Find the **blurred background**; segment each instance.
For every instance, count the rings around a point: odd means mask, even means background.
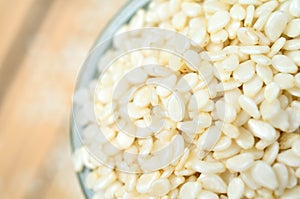
[[[72,94],[76,80],[77,73],[98,35],[111,18],[127,0],[15,0],[0,0],[0,199],[72,199],[82,199],[83,197],[72,166],[69,133],[69,125]]]

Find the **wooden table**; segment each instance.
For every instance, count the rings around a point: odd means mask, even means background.
[[[95,39],[104,26],[126,0],[20,0],[12,0],[8,1],[2,0],[0,4],[0,125],[0,199],[38,199],[45,198],[54,199],[83,198],[80,188],[72,168],[69,135],[69,126],[71,99],[77,73]]]

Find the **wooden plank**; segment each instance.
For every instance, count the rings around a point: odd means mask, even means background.
[[[5,1],[0,9],[0,24],[4,27],[0,38],[0,105],[5,94],[14,78],[14,74],[17,73],[19,67],[23,59],[28,48],[29,43],[34,37],[47,13],[47,11],[51,6],[54,1],[50,0],[27,0],[23,1],[17,0],[11,1]],[[1,8],[3,12],[1,14]]]
[[[89,48],[95,39],[97,34],[118,8],[124,1],[116,0],[95,2],[95,1],[76,0],[74,1],[55,1],[48,15],[36,38],[31,45],[30,49],[16,74],[13,82],[5,97],[1,106],[0,117],[1,128],[0,133],[0,151],[1,155],[0,174],[0,181],[6,181],[2,188],[6,192],[0,198],[25,198],[29,195],[38,198],[42,198],[31,192],[38,183],[37,179],[41,174],[41,169],[47,160],[48,155],[56,146],[55,140],[63,133],[68,134],[69,117],[71,104],[71,97],[78,69],[83,61]],[[59,180],[66,180],[61,178],[63,172],[72,172],[72,168],[67,167],[57,173],[50,190],[45,192],[53,195],[56,189],[55,185]],[[64,144],[69,145],[68,141]],[[46,198],[51,196],[42,196]]]
[[[35,64],[44,64],[41,62],[32,62],[33,55],[23,63],[20,71],[7,96],[3,105],[2,116],[6,114],[10,114],[9,118],[1,117],[6,119],[5,124],[2,129],[3,138],[0,140],[5,140],[9,145],[4,148],[9,151],[4,155],[5,163],[1,165],[7,171],[11,172],[4,174],[4,178],[8,178],[7,182],[6,192],[10,198],[21,198],[27,191],[29,186],[28,181],[33,179],[34,175],[38,170],[44,157],[51,146],[55,136],[60,129],[58,126],[66,115],[63,114],[70,110],[65,110],[68,106],[62,97],[64,93],[68,94],[65,83],[62,80],[67,78],[64,77],[68,74],[62,70],[60,74],[59,67],[53,68],[50,57],[45,57],[45,54],[36,54],[49,62],[41,66]],[[73,10],[67,4],[63,4],[61,0],[55,7],[64,7],[66,13]],[[61,9],[54,9],[52,15],[57,15]],[[16,192],[14,186],[18,183],[20,189]],[[19,126],[14,126],[14,123],[19,123]],[[52,56],[53,52],[48,51]],[[60,81],[56,81],[58,76]],[[63,17],[61,13],[59,16]],[[22,89],[21,93],[19,89]]]
[[[32,6],[33,1],[35,0],[11,0],[9,1],[0,1],[0,22],[1,26],[6,28],[1,28],[0,47],[1,45],[0,52],[0,68],[4,57],[8,50],[15,37],[18,33],[21,26],[24,21],[23,21],[29,10]]]

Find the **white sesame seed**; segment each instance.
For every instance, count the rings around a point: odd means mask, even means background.
[[[238,137],[235,139],[237,144],[242,148],[245,149],[249,149],[253,147],[255,140],[254,141],[254,136],[246,129],[242,127],[240,128],[239,129],[240,133]]]
[[[244,110],[251,116],[257,119],[258,118],[260,117],[260,114],[258,109],[254,101],[250,98],[244,95],[241,95],[239,98],[239,103],[243,110]]]
[[[234,4],[230,10],[230,15],[232,19],[239,20],[243,20],[245,18],[246,14],[245,10],[242,6],[238,4]]]
[[[296,85],[295,84],[294,76],[290,74],[284,73],[279,73],[274,76],[274,82],[278,84],[278,86],[282,89],[287,89],[292,88]]]
[[[244,171],[240,173],[241,178],[250,189],[255,190],[261,187],[255,182],[255,181],[251,173],[251,169]]]
[[[286,41],[284,47],[283,45],[283,49],[288,50],[299,50],[300,48],[300,39],[290,39],[292,40],[288,40]]]
[[[233,178],[230,182],[228,186],[227,194],[229,199],[238,199],[242,197],[244,193],[245,186],[244,183],[241,179],[242,178],[237,177],[235,178]]]
[[[224,125],[222,129],[224,134],[229,137],[232,138],[237,138],[239,135],[239,131],[237,127],[229,123],[228,123],[224,124]]]
[[[278,142],[274,142],[273,144],[268,147],[267,148],[265,151],[265,153],[263,157],[263,161],[264,161],[271,165],[276,160],[279,150],[279,146]]]
[[[181,188],[179,194],[179,198],[181,199],[192,198],[196,198],[201,190],[201,184],[197,182],[186,182],[188,183],[184,183]]]
[[[198,171],[197,172],[209,174],[210,173],[221,173],[225,171],[225,167],[224,167],[223,163],[219,162],[215,162],[201,161],[196,161],[192,166],[194,170]]]
[[[263,186],[272,190],[276,189],[278,186],[278,182],[274,171],[271,166],[263,161],[256,161],[253,167],[252,168],[251,172],[254,179],[259,185]]]
[[[120,148],[120,149],[124,149],[129,148],[132,144],[135,138],[133,137],[131,137],[125,134],[125,133],[120,132],[117,134],[116,141],[117,143]]]
[[[200,193],[199,193],[197,198],[200,199],[219,199],[218,195],[216,193],[209,191],[205,190],[201,190]]]
[[[179,80],[176,86],[176,89],[181,92],[186,92],[194,88],[197,83],[198,83],[199,79],[198,75],[195,73],[190,73],[185,75],[180,79]]]
[[[285,44],[286,43],[286,39],[283,37],[280,38],[273,43],[275,44],[273,44],[269,53],[268,56],[271,57],[277,54],[282,48]]]
[[[224,59],[221,65],[222,68],[226,71],[231,71],[235,70],[238,66],[239,64],[239,60],[237,55],[233,54]]]
[[[241,24],[241,21],[239,21],[235,20],[228,24],[227,25],[225,28],[226,29],[228,33],[229,39],[235,39],[235,38],[237,34],[237,32],[241,26],[242,22]],[[232,46],[228,46],[226,47],[230,47]]]
[[[295,17],[300,17],[300,10],[299,12],[300,8],[300,4],[299,1],[295,0],[291,0],[291,2],[289,6],[289,10],[292,16],[293,15]]]
[[[287,24],[288,20],[288,16],[285,12],[279,11],[274,11],[270,16],[266,24],[264,29],[265,33],[269,39],[273,42],[277,40],[283,32]]]
[[[181,30],[185,27],[187,19],[187,18],[183,13],[179,12],[180,13],[176,13],[173,17],[172,20],[172,24],[177,30]]]
[[[300,190],[300,186],[296,186],[290,189],[285,190],[283,194],[281,196],[282,199],[290,199],[297,198],[299,196]]]
[[[237,155],[230,158],[226,160],[226,167],[233,171],[238,172],[244,171],[251,167],[254,162],[254,158],[252,154],[248,153],[243,153],[238,155]]]
[[[298,37],[296,36],[300,35],[300,31],[299,28],[296,27],[300,27],[300,20],[299,18],[297,19],[293,19],[290,21],[289,22],[286,28],[284,33],[288,36],[291,37]]]
[[[254,75],[252,79],[247,82],[243,85],[243,91],[245,95],[249,97],[253,97],[261,90],[263,83],[260,78],[256,75]]]
[[[162,178],[158,179],[153,182],[152,183],[149,189],[149,194],[156,197],[161,197],[166,195],[170,190],[170,185],[171,187],[169,180],[165,178]]]
[[[278,84],[274,82],[269,83],[271,84],[267,84],[264,92],[264,96],[267,101],[270,102],[274,101],[279,95],[280,91],[280,88]]]
[[[271,12],[267,10],[267,11],[262,13],[258,18],[254,24],[253,27],[255,29],[261,31],[265,28],[264,27],[268,20],[271,14]]]
[[[279,185],[278,189],[279,189],[278,191],[282,192],[288,185],[289,178],[289,174],[287,169],[285,165],[281,163],[276,163],[273,165],[273,169],[275,173],[278,180]]]
[[[262,15],[264,13],[269,11],[271,12],[278,6],[278,2],[275,0],[270,0],[272,1],[268,1],[257,7],[256,11],[255,12],[255,16],[258,17]]]
[[[202,9],[200,4],[199,3],[189,2],[186,2],[182,3],[182,11],[186,16],[191,17],[195,17],[201,14],[201,9]]]
[[[220,176],[216,175],[208,174],[209,175],[203,174],[201,174],[198,180],[201,182],[203,187],[207,190],[212,191],[218,193],[226,193],[227,191],[227,186],[225,182],[224,182]]]
[[[245,27],[250,26],[251,26],[251,25],[253,21],[254,16],[255,8],[253,5],[249,5],[246,10],[246,17],[244,21],[244,25]]]
[[[273,140],[276,136],[275,130],[269,123],[259,120],[250,119],[248,122],[249,128],[251,131],[255,136],[265,140]]]
[[[250,56],[252,60],[258,64],[265,65],[270,65],[271,63],[271,59],[268,57],[264,55],[252,55]]]
[[[249,54],[261,54],[268,53],[270,50],[269,46],[240,46],[240,50],[242,53]]]
[[[259,77],[262,81],[264,81],[265,84],[269,84],[272,81],[273,77],[273,73],[270,67],[268,66],[266,66],[258,64],[256,66],[256,72]]]
[[[299,167],[300,165],[300,157],[296,155],[292,149],[291,149],[284,151],[280,153],[279,154],[277,158],[278,161],[283,163],[289,166],[294,167]]]
[[[225,136],[221,136],[216,144],[213,149],[213,151],[222,151],[226,149],[231,146],[232,141],[229,137]]]
[[[230,20],[230,16],[228,12],[224,11],[218,11],[212,16],[208,19],[208,32],[212,33],[217,31],[221,29],[227,25]]]
[[[255,32],[254,29],[250,28],[241,27],[243,28],[239,28],[237,32],[237,36],[240,42],[245,45],[253,45],[257,44],[259,39],[258,38],[258,37]]]
[[[293,73],[297,72],[298,68],[292,60],[288,57],[284,55],[275,55],[272,59],[272,64],[274,68],[280,72],[285,73]]]
[[[216,32],[211,34],[210,37],[210,38],[213,43],[218,43],[225,42],[228,38],[228,32],[226,30],[222,29]]]

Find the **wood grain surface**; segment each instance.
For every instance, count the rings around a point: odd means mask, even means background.
[[[58,0],[15,0],[7,1],[1,0],[0,5],[0,127],[0,199],[39,199],[43,198],[50,199],[69,199],[83,198],[80,188],[72,168],[69,135],[69,125],[72,93],[76,80],[77,73],[95,39],[104,27],[126,0],[74,0],[70,1]]]

